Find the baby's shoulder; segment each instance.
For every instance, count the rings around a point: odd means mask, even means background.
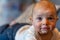
[[[60,40],[60,33],[58,29],[56,28],[55,27],[54,33],[56,36],[57,40]]]

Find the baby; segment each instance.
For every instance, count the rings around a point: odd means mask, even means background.
[[[54,4],[48,1],[44,0],[42,1],[41,1],[35,4],[33,10],[31,18],[30,18],[32,22],[32,26],[28,26],[28,25],[23,27],[17,31],[15,38],[15,40],[60,40],[60,35],[58,30],[56,29],[58,28],[55,28],[57,20],[58,20],[58,18],[57,14],[58,16],[56,8]]]

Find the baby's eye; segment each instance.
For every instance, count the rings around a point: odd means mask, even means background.
[[[52,17],[48,17],[48,21],[49,20],[51,21],[55,19]]]
[[[37,20],[41,21],[42,19],[42,17],[38,17]]]

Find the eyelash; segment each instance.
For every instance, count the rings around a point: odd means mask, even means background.
[[[48,18],[49,20],[53,20],[55,18],[49,17]]]
[[[40,17],[38,18],[36,19],[40,21],[43,19]]]
[[[55,20],[53,19],[55,18],[51,17],[46,18],[50,21]],[[44,18],[39,17],[39,18],[36,19],[40,21]]]

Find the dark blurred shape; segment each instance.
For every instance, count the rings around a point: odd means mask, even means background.
[[[0,34],[2,34],[9,26],[9,24],[6,24],[0,27]]]
[[[58,15],[60,11],[60,7],[57,11],[57,13]]]
[[[0,32],[0,40],[16,40],[14,39],[16,34],[16,33],[18,30],[20,28],[25,25],[30,25],[27,23],[17,23],[11,26],[9,26],[9,24],[4,25],[1,27],[0,28],[1,29]]]

